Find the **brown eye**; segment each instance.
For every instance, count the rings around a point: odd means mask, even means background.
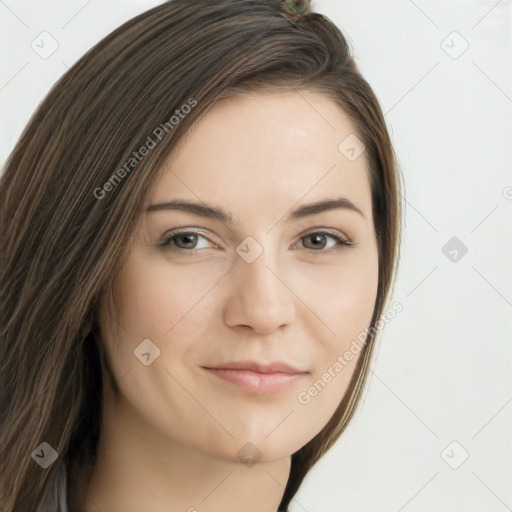
[[[328,252],[332,249],[334,249],[338,246],[352,246],[353,244],[347,240],[335,234],[328,232],[322,232],[317,232],[311,233],[302,238],[303,242],[303,246],[309,249],[312,249],[319,252]],[[327,249],[328,250],[324,250],[328,244],[329,240],[333,241]],[[310,240],[312,243],[308,245],[305,241]]]
[[[197,235],[193,234],[184,233],[182,234],[178,234],[173,237],[174,244],[178,247],[186,249],[193,249],[197,242]]]
[[[171,231],[165,235],[161,241],[160,245],[168,247],[169,249],[178,250],[192,250],[205,248],[203,243],[203,247],[197,247],[198,242],[202,239],[209,242],[207,238],[199,232],[193,231]]]

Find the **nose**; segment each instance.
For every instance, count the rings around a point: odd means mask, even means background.
[[[271,333],[278,328],[289,325],[295,317],[295,296],[286,283],[286,279],[276,269],[277,265],[267,257],[265,250],[253,263],[249,263],[238,257],[234,264],[235,268],[229,273],[230,289],[224,312],[224,322],[231,327],[240,326],[251,329],[256,333],[262,335]]]

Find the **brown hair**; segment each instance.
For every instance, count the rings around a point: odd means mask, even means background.
[[[382,313],[390,291],[398,259],[400,231],[400,179],[396,159],[378,100],[357,68],[344,35],[329,19],[296,2],[272,0],[172,0],[134,17],[96,44],[57,82],[32,117],[7,162],[0,180],[2,225],[1,353],[3,382],[1,400],[1,455],[3,479],[0,507],[5,512],[42,511],[42,499],[55,477],[57,463],[44,470],[30,459],[32,451],[44,441],[50,444],[70,470],[70,482],[80,467],[93,468],[99,434],[102,386],[102,365],[109,367],[98,338],[96,308],[101,297],[108,293],[128,251],[129,244],[165,160],[184,138],[190,128],[221,98],[250,91],[305,88],[326,94],[348,115],[365,146],[379,256],[379,284],[371,327]],[[291,472],[280,507],[285,510],[311,467],[329,449],[347,426],[363,389],[374,344],[374,333],[371,329],[345,396],[325,428],[292,457]],[[143,146],[157,127],[165,125],[181,106],[192,103],[196,103],[146,156],[126,170],[134,151]]]

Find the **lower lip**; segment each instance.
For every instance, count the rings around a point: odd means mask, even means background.
[[[280,372],[268,373],[261,373],[249,370],[227,369],[217,369],[207,368],[207,370],[224,380],[229,382],[237,386],[241,389],[249,393],[258,394],[269,394],[282,392],[293,388],[296,384],[305,374],[303,373],[292,374]]]

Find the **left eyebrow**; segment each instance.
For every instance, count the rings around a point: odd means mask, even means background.
[[[152,212],[166,210],[171,210],[185,211],[198,216],[210,218],[220,221],[227,224],[234,224],[231,213],[227,212],[217,207],[193,201],[179,200],[164,203],[151,205],[147,208],[147,212]],[[364,213],[351,201],[347,198],[343,197],[339,197],[333,199],[321,200],[301,206],[291,211],[284,220],[284,222],[289,222],[313,215],[336,209],[342,209],[355,212],[365,218]]]
[[[340,197],[333,199],[321,200],[301,206],[289,213],[289,214],[284,220],[284,222],[288,222],[309,216],[318,214],[335,209],[342,209],[356,212],[364,218],[366,218],[363,212],[350,200],[344,197]]]

